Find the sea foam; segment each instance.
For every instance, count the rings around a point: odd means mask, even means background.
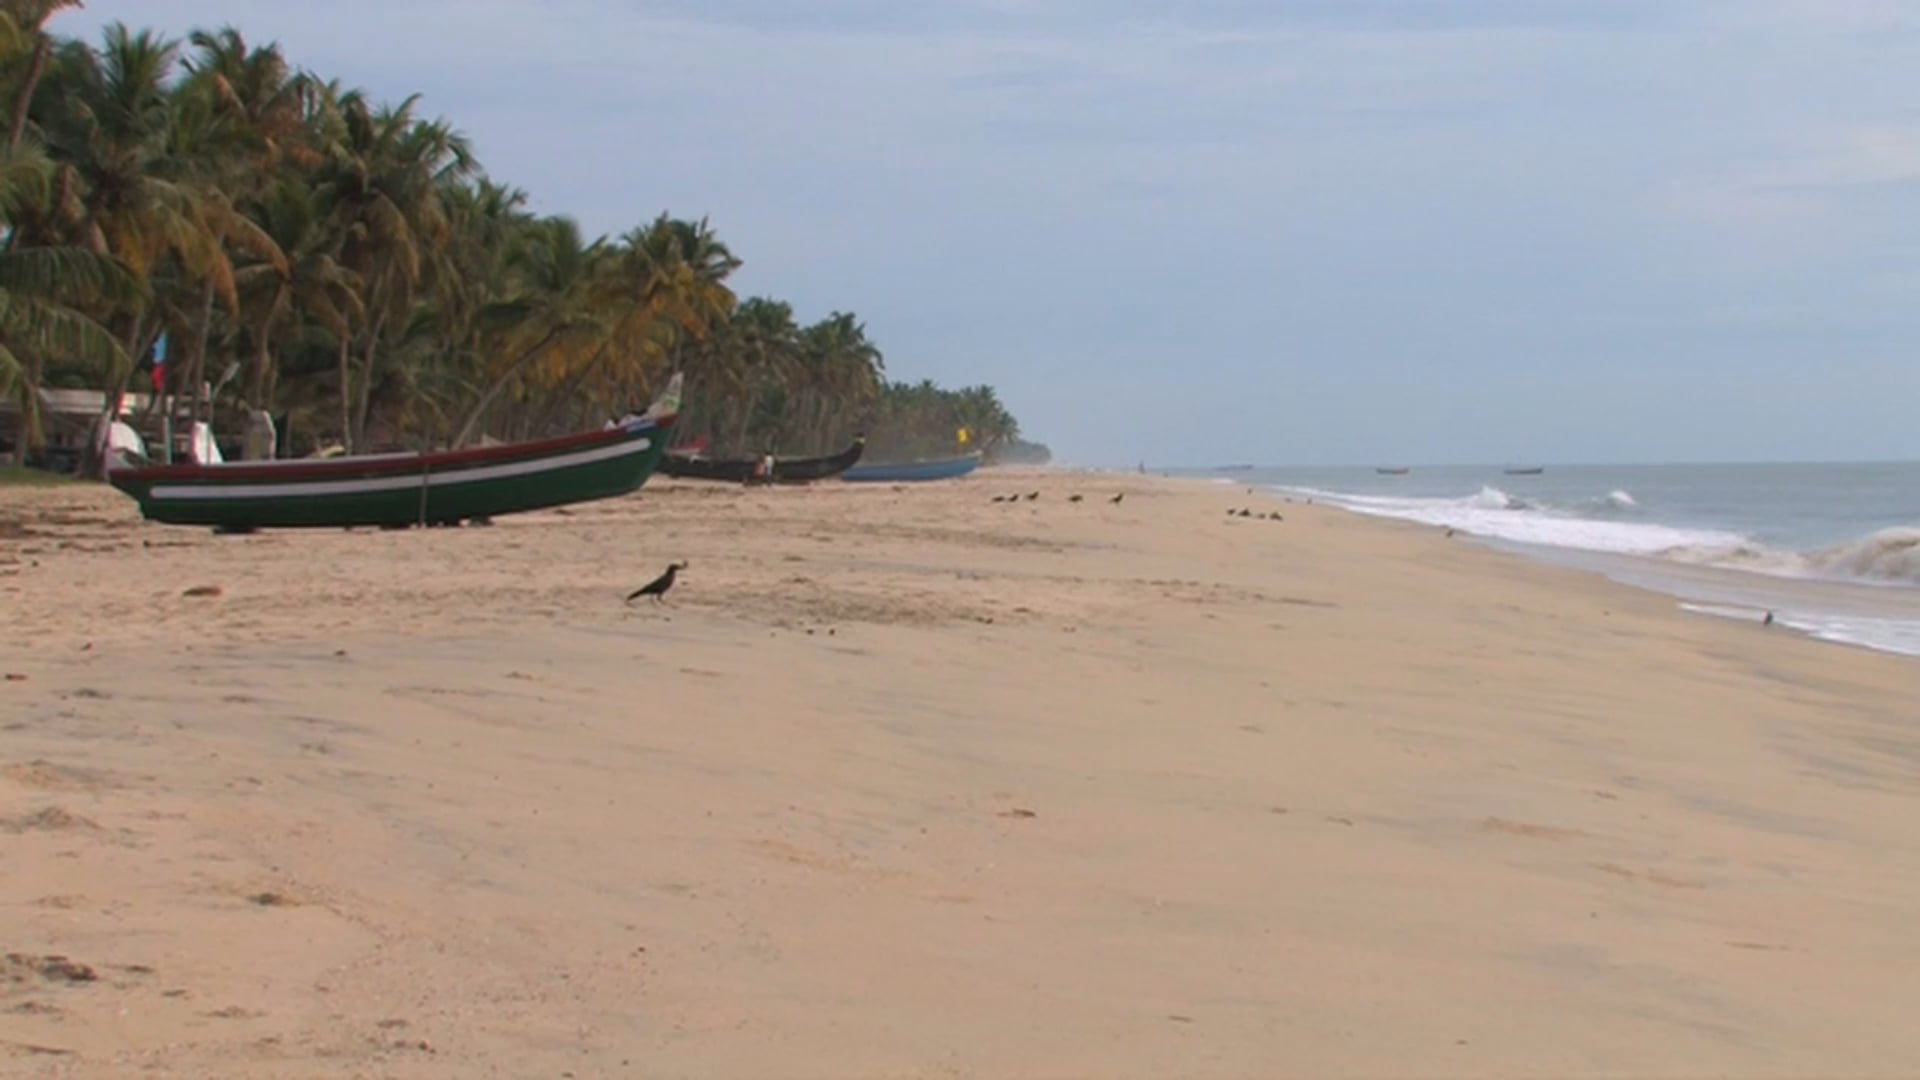
[[[1638,506],[1629,492],[1613,491],[1581,505],[1563,507],[1533,502],[1489,485],[1461,499],[1352,495],[1313,489],[1288,489],[1293,493],[1319,499],[1357,512],[1454,528],[1471,534],[1514,542],[1622,554],[1656,556],[1681,549],[1732,550],[1749,542],[1737,533],[1706,529],[1691,529],[1628,519],[1624,512]]]
[[[1308,487],[1288,487],[1280,490],[1360,513],[1455,529],[1470,535],[1541,549],[1591,553],[1605,563],[1613,556],[1631,556],[1645,572],[1623,564],[1601,569],[1624,580],[1671,593],[1692,603],[1689,609],[1716,616],[1759,620],[1772,610],[1777,625],[1830,641],[1920,657],[1920,620],[1907,612],[1906,588],[1920,587],[1920,525],[1884,528],[1852,540],[1810,550],[1784,550],[1737,531],[1657,522],[1632,492],[1617,487],[1582,497],[1566,494],[1522,498],[1490,484],[1453,498],[1393,494],[1360,495]],[[1755,575],[1751,587],[1709,584],[1684,567],[1729,570]],[[1884,604],[1859,596],[1805,592],[1825,585],[1893,587]],[[1723,602],[1743,593],[1734,607],[1712,602],[1718,592]]]
[[[1358,512],[1452,528],[1478,536],[1525,544],[1659,558],[1690,565],[1713,566],[1783,577],[1860,581],[1882,584],[1920,585],[1920,527],[1895,527],[1813,552],[1777,550],[1739,532],[1661,524],[1640,519],[1641,506],[1630,492],[1618,490],[1563,504],[1528,500],[1487,484],[1471,495],[1455,498],[1356,495],[1306,488],[1286,489]]]

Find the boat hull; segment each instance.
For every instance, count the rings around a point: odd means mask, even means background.
[[[448,453],[381,455],[330,459],[148,467],[110,471],[109,482],[136,500],[148,521],[243,531],[265,528],[431,525],[534,510],[627,494],[639,488],[659,464],[672,417],[633,419],[605,431],[535,442]]]
[[[768,481],[755,475],[757,462],[753,460],[715,460],[682,456],[669,452],[661,461],[658,471],[663,475],[675,478],[734,483],[763,483]],[[804,484],[838,475],[857,464],[864,450],[864,439],[860,439],[840,454],[815,458],[775,459],[772,482],[783,484]]]
[[[916,482],[958,478],[973,472],[981,462],[978,454],[963,457],[934,461],[856,466],[841,474],[843,480],[849,482]]]

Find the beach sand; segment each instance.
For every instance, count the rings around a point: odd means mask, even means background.
[[[654,483],[633,497],[458,530],[277,532],[236,538],[142,523],[124,497],[92,486],[0,492],[0,1076],[1126,1076],[1911,1075],[1920,1057],[1920,663],[1678,611],[1672,601],[1418,529],[1197,482],[1040,472],[989,472],[948,484],[763,491]],[[692,563],[664,604],[621,600],[675,557]],[[1228,518],[1249,503],[1285,521]]]

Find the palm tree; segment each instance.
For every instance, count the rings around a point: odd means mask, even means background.
[[[98,52],[77,41],[60,49],[49,72],[60,92],[44,96],[39,121],[50,155],[59,163],[55,186],[73,196],[49,200],[50,214],[29,228],[42,239],[58,236],[124,263],[160,304],[144,303],[120,309],[111,319],[124,347],[111,367],[103,372],[109,411],[121,399],[132,374],[132,358],[141,356],[166,326],[204,328],[211,299],[202,300],[198,318],[185,295],[218,296],[231,308],[237,303],[227,245],[230,241],[257,246],[258,237],[202,168],[200,138],[212,136],[197,116],[177,114],[172,82],[179,45],[147,30],[135,33],[118,23],[107,26]]]
[[[90,302],[128,303],[137,300],[139,287],[123,265],[109,257],[76,247],[22,247],[0,252],[0,395],[13,398],[23,413],[24,434],[17,452],[21,459],[44,443],[39,406],[40,377],[45,356],[62,355],[107,369],[124,359],[120,343],[79,305]],[[0,218],[10,222],[25,201],[46,197],[48,165],[35,149],[18,147],[0,157]]]
[[[343,344],[340,355],[341,426],[348,451],[364,441],[379,350],[408,325],[412,304],[433,268],[438,246],[445,241],[447,225],[440,198],[444,181],[471,173],[474,164],[466,140],[444,123],[419,121],[413,117],[417,96],[392,107],[374,107],[359,93],[348,93],[334,104],[338,117],[337,137],[323,149],[327,159],[320,169],[320,183],[343,237],[340,262],[360,276],[366,313],[350,345]],[[354,386],[351,355],[359,353],[359,383]]]
[[[0,84],[14,110],[0,168],[1,255],[21,257],[0,266],[0,388],[16,394],[48,379],[96,382],[117,393],[162,332],[178,345],[167,378],[195,387],[195,410],[208,365],[244,361],[246,401],[288,415],[289,427],[357,449],[379,440],[464,443],[484,432],[521,436],[630,407],[672,370],[690,381],[684,430],[742,450],[835,446],[859,429],[903,453],[951,450],[956,427],[967,426],[989,453],[1018,439],[1018,426],[989,388],[887,383],[883,358],[858,318],[841,310],[803,327],[789,304],[763,296],[738,304],[728,282],[740,262],[706,222],[661,214],[613,240],[588,240],[570,220],[531,215],[524,193],[481,174],[463,137],[444,121],[419,119],[413,97],[391,106],[293,67],[277,45],[254,46],[234,27],[191,33],[184,43],[115,23],[92,45],[48,37],[45,22],[73,0],[0,0]]]
[[[812,369],[799,385],[808,407],[803,436],[826,448],[838,445],[854,432],[845,429],[858,426],[859,418],[877,397],[884,377],[884,361],[880,350],[867,338],[864,325],[851,313],[836,312],[803,331],[803,339]]]
[[[80,6],[81,0],[0,0],[0,62],[11,64],[24,55],[26,64],[12,87],[12,101],[5,149],[10,152],[18,148],[25,135],[31,106],[53,48],[53,39],[43,30],[50,17],[64,9]]]
[[[278,370],[274,361],[275,343],[284,329],[303,321],[315,322],[339,342],[350,341],[351,325],[364,317],[365,308],[360,298],[361,279],[334,257],[336,238],[326,231],[326,212],[315,189],[293,177],[282,177],[266,195],[257,211],[263,230],[285,254],[284,263],[259,262],[236,273],[253,347],[252,363],[245,398],[254,407],[272,410]]]
[[[607,261],[602,242],[583,243],[577,224],[565,217],[542,219],[526,229],[515,267],[520,287],[515,296],[489,304],[480,314],[498,345],[488,369],[489,385],[468,410],[454,437],[454,445],[463,445],[475,432],[486,413],[504,392],[524,378],[563,386],[589,356],[599,351],[607,336],[607,325],[593,315],[591,301]],[[556,361],[541,372],[535,366],[549,357]]]
[[[610,248],[584,301],[604,327],[604,340],[574,365],[556,390],[560,404],[575,405],[583,393],[585,411],[607,413],[650,394],[654,377],[673,364],[675,351],[707,341],[733,308],[734,298],[724,281],[740,263],[704,221],[688,222],[661,215],[652,224],[632,231]]]
[[[288,160],[307,166],[318,164],[318,154],[311,144],[305,113],[311,78],[292,69],[276,44],[250,48],[237,28],[226,27],[217,32],[195,31],[188,39],[199,52],[182,63],[189,74],[187,89],[205,97],[219,114],[232,120],[244,146],[251,175],[241,181],[261,176]]]

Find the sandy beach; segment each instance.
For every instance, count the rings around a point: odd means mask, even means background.
[[[1126,476],[990,470],[960,483],[761,491],[655,482],[633,497],[457,530],[281,532],[234,538],[141,523],[128,499],[95,486],[0,491],[0,1076],[57,1076],[1897,1076],[1920,1062],[1920,745],[1920,663],[1679,611],[1673,601],[1410,526],[1252,496],[1237,487]],[[678,557],[692,563],[664,604],[621,598]],[[1285,520],[1228,517],[1246,504]]]

